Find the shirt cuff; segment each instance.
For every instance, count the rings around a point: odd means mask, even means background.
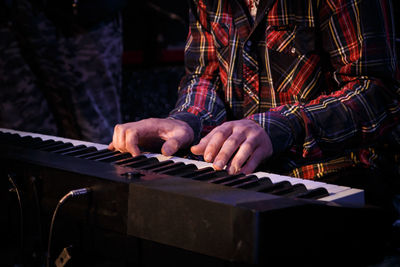
[[[254,114],[248,118],[253,120],[260,124],[264,128],[266,132],[269,136],[273,147],[273,151],[274,155],[277,155],[288,150],[290,148],[295,144],[295,136],[297,136],[296,132],[297,133],[301,132],[301,125],[298,121],[295,115],[290,115],[294,117],[288,117],[278,112],[273,111],[269,111],[265,113]]]
[[[200,134],[202,130],[202,125],[201,121],[199,117],[193,114],[188,112],[183,111],[177,113],[171,114],[170,113],[169,118],[177,119],[186,122],[192,129],[194,134],[194,138],[192,144],[197,144],[200,140]]]

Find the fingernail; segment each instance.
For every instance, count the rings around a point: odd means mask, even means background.
[[[167,155],[171,155],[172,153],[170,148],[168,147],[167,147],[163,149],[165,154]]]
[[[206,154],[204,158],[206,162],[210,162],[211,160],[211,156],[212,155],[208,154],[207,155]]]
[[[220,161],[218,161],[213,164],[219,169],[223,169],[224,166],[222,162]]]
[[[235,172],[235,168],[234,167],[230,167],[228,171],[229,174],[234,174]]]

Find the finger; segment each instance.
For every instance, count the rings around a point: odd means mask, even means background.
[[[112,141],[110,144],[109,142],[108,149],[110,150],[114,150],[114,147]]]
[[[209,162],[213,162],[223,146],[224,146],[225,142],[228,140],[231,133],[231,131],[219,131],[221,132],[216,132],[209,141],[205,149],[204,153],[204,157],[205,161]]]
[[[122,151],[120,152],[124,152],[128,151],[125,149],[125,131],[122,125],[117,124],[114,129],[113,139],[112,144],[113,142],[113,147],[117,150]]]
[[[162,154],[166,156],[170,156],[177,152],[179,150],[180,146],[180,142],[175,138],[171,138],[167,140],[166,140],[161,149]]]
[[[206,142],[203,141],[203,138],[198,144],[191,147],[190,149],[193,154],[198,155],[203,155],[204,153],[204,151],[206,147]]]
[[[138,146],[138,141],[139,139],[138,132],[134,130],[129,130],[129,128],[126,132],[125,139],[125,143],[127,151],[133,155],[131,156],[137,156],[141,154],[141,152]]]
[[[222,147],[215,158],[214,162],[213,166],[217,169],[222,169],[228,162],[241,145],[244,140],[245,140],[245,135],[241,133],[237,133],[239,134],[234,134],[232,135],[224,142]]]
[[[214,133],[212,132],[208,133],[206,136],[202,138],[198,144],[191,147],[191,152],[196,155],[204,155],[204,152],[210,139],[211,139]]]
[[[246,163],[241,169],[241,172],[245,173],[243,174],[248,174],[252,173],[265,158],[265,152],[262,147],[258,147],[251,156]]]
[[[256,141],[253,139],[248,139],[240,145],[240,147],[231,161],[228,171],[231,174],[237,173],[242,170],[241,169],[243,165],[255,151],[257,147]]]
[[[204,155],[205,153],[206,148],[209,142],[213,139],[215,134],[220,131],[224,129],[226,127],[224,124],[215,128],[209,133],[204,137],[203,137],[197,145],[192,146],[191,151],[193,154],[198,155]],[[210,162],[214,158],[210,158]]]

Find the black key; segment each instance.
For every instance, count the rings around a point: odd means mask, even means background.
[[[39,149],[44,148],[57,142],[53,140],[46,140],[42,142],[37,144],[37,145],[32,146],[33,149]]]
[[[37,137],[34,138],[30,136],[24,136],[26,137],[22,137],[18,140],[19,139],[15,139],[16,143],[21,146],[30,148],[29,147],[44,141],[41,138]]]
[[[197,165],[195,170],[194,168],[194,170],[189,168],[190,169],[186,169],[179,171],[179,173],[175,175],[183,178],[187,178],[185,176],[189,174],[191,174],[195,171],[197,170]]]
[[[96,151],[98,150],[94,147],[87,147],[83,148],[80,148],[76,150],[61,153],[61,155],[72,156],[79,156],[85,154],[91,153]]]
[[[306,186],[303,184],[295,184],[289,189],[280,191],[279,193],[275,193],[275,195],[279,195],[285,197],[295,197],[298,195],[306,193],[308,191]]]
[[[149,157],[151,158],[144,157],[146,158],[142,159],[136,161],[132,163],[123,164],[120,166],[125,166],[135,168],[141,168],[139,167],[144,166],[153,163],[159,162],[159,160],[158,159],[154,157]]]
[[[125,159],[122,159],[115,162],[113,162],[113,164],[122,165],[134,162],[139,160],[146,159],[147,159],[147,157],[143,155],[139,155],[137,156]]]
[[[314,199],[318,199],[324,197],[329,196],[329,193],[326,188],[320,187],[314,189],[307,191],[308,192],[296,196],[297,198]]]
[[[235,188],[237,188],[248,189],[253,191],[257,191],[257,188],[265,187],[266,186],[271,185],[273,184],[269,177],[262,177],[260,178],[257,179],[259,180],[245,182],[241,184],[232,186]]]
[[[121,153],[113,155],[111,155],[101,158],[97,159],[97,161],[104,162],[115,162],[122,159],[130,158],[131,156],[131,154],[127,152],[123,153]]]
[[[96,155],[95,155],[88,157],[83,157],[88,160],[93,160],[97,161],[105,157],[116,155],[121,153],[119,151],[115,151],[107,150],[109,151],[104,151],[103,153]]]
[[[29,142],[32,137],[28,136],[22,137],[17,134],[11,134],[9,133],[4,135],[4,140],[3,138],[2,143],[14,144],[20,146],[24,146],[26,142]]]
[[[183,175],[182,176],[182,177],[187,178],[193,178],[197,176],[202,174],[207,173],[214,171],[215,170],[211,167],[203,167],[205,168],[198,169]]]
[[[270,190],[272,186],[277,185],[273,183],[272,182],[269,177],[264,177],[259,179],[258,183],[252,186],[244,187],[245,188],[249,190],[254,191],[262,192],[264,189],[269,190]],[[279,188],[279,185],[278,186]]]
[[[196,180],[200,180],[202,181],[216,178],[226,176],[228,175],[227,171],[223,170],[219,171],[212,170],[214,171],[207,172],[203,174],[197,176],[191,179]]]
[[[289,188],[292,186],[290,182],[286,181],[280,181],[282,182],[275,183],[272,185],[268,187],[266,187],[260,190],[259,192],[269,193],[271,194],[275,194],[275,192],[279,192],[281,190]]]
[[[97,149],[94,151],[78,155],[76,155],[76,157],[81,158],[86,158],[98,155],[101,155],[105,152],[111,151],[107,149],[97,150]]]
[[[74,146],[70,143],[61,143],[61,144],[49,147],[42,149],[42,151],[52,152],[63,148],[73,147]]]
[[[275,195],[278,195],[287,197],[294,196],[294,195],[303,193],[307,191],[307,188],[303,185],[305,184],[295,184],[290,187],[284,188],[283,188],[274,192]]]
[[[251,181],[258,181],[258,177],[254,175],[250,175],[248,176],[240,177],[237,179],[231,181],[227,181],[220,184],[222,184],[228,186],[233,186],[238,185]]]
[[[86,146],[82,145],[77,145],[79,146],[66,147],[68,148],[63,148],[53,151],[53,153],[57,153],[62,154],[60,153],[65,153],[73,151],[76,151],[80,149],[86,148]]]
[[[153,163],[151,163],[147,165],[141,166],[140,169],[145,170],[150,170],[158,168],[164,166],[174,163],[174,161],[170,160],[166,160],[164,161]]]
[[[60,146],[64,144],[63,142],[59,141],[52,143],[45,146],[43,146],[37,150],[48,151],[50,149],[54,148],[58,148]]]
[[[245,174],[241,173],[239,173],[239,174],[223,176],[224,177],[219,177],[209,180],[208,181],[208,182],[218,184],[226,182],[231,181],[245,177]]]
[[[177,166],[174,168],[167,170],[159,172],[161,174],[171,175],[175,175],[180,176],[180,174],[183,174],[188,172],[189,171],[193,171],[197,169],[197,166],[194,164],[188,164],[181,166]]]
[[[28,142],[23,145],[29,148],[34,146],[40,143],[40,142],[44,142],[43,141],[41,138],[37,137],[34,138]]]
[[[175,162],[167,165],[152,169],[151,172],[158,173],[162,173],[164,171],[169,170],[178,166],[182,166],[185,164],[182,162]]]

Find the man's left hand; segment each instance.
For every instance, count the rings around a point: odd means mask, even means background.
[[[196,145],[191,147],[191,151],[196,155],[203,155],[205,162],[212,162],[215,169],[220,170],[227,166],[228,174],[233,174],[241,172],[247,174],[252,173],[262,161],[270,157],[273,152],[271,141],[268,135],[262,127],[252,120],[246,119],[226,122],[215,128]]]

